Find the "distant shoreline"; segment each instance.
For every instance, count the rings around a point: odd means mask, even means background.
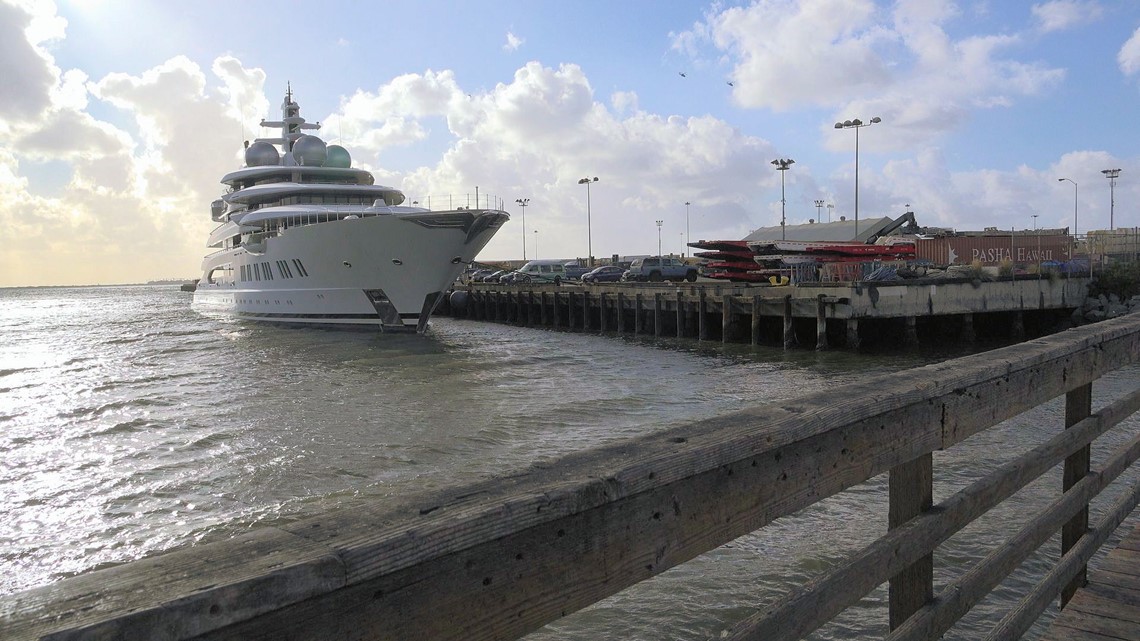
[[[141,283],[86,284],[48,285],[22,285],[0,286],[0,290],[19,289],[85,288],[108,287],[116,287],[167,286],[178,286],[195,282],[195,278],[187,278],[185,279],[174,279],[149,281]]]

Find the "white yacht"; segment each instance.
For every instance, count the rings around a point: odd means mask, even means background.
[[[439,211],[404,205],[405,195],[395,188],[375,185],[371,172],[351,166],[350,154],[340,145],[326,145],[320,138],[302,132],[319,129],[319,123],[306,123],[289,88],[283,103],[281,121],[262,121],[261,126],[280,129],[281,137],[257,139],[245,149],[245,167],[224,176],[221,182],[229,188],[223,197],[212,202],[212,219],[221,224],[211,233],[207,246],[218,249],[205,257],[192,306],[199,311],[225,311],[242,319],[301,325],[365,326],[384,330],[425,331],[429,316],[455,279],[510,217],[500,209],[473,207]]]

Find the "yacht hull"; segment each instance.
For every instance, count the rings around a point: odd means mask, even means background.
[[[200,312],[228,314],[244,320],[283,324],[372,328],[387,331],[425,331],[430,314],[468,263],[472,261],[509,216],[499,210],[462,210],[401,215],[377,215],[288,228],[253,249],[245,247],[224,250],[207,257],[203,263],[204,275],[195,292],[193,307]]]

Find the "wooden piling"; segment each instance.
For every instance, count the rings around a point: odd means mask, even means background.
[[[676,334],[677,338],[683,338],[685,329],[683,295],[679,288],[676,292]]]
[[[751,344],[755,346],[760,343],[761,322],[761,316],[760,312],[761,306],[761,295],[753,295],[752,300],[751,336]]]
[[[910,347],[917,347],[919,344],[917,333],[917,321],[915,316],[907,316],[904,320],[905,324],[904,339],[906,345]]]
[[[634,332],[636,336],[643,332],[643,297],[640,292],[635,294],[635,301]]]
[[[846,344],[849,349],[858,349],[861,343],[859,333],[859,319],[851,318],[847,320],[846,327]]]
[[[794,325],[792,313],[792,304],[790,295],[784,295],[783,318],[783,345],[784,349],[789,349],[795,346],[796,342],[795,338]]]
[[[653,310],[654,314],[654,337],[660,337],[662,332],[661,330],[662,316],[662,302],[660,293],[656,292],[654,295],[654,306]]]
[[[722,343],[728,342],[731,332],[731,327],[733,318],[732,299],[731,295],[726,294],[722,296]]]
[[[824,350],[828,349],[826,305],[825,300],[825,295],[822,294],[817,297],[817,333],[816,350]]]
[[[973,313],[962,314],[962,320],[961,341],[969,343],[974,343],[976,340],[976,335],[974,325]]]

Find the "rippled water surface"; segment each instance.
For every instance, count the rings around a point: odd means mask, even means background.
[[[857,355],[838,350],[822,353],[547,331],[437,318],[427,337],[266,327],[199,315],[189,309],[189,295],[169,286],[0,290],[0,595],[39,586],[69,575],[205,539],[214,539],[359,496],[378,501],[404,492],[480,479],[579,449],[744,407],[784,399],[944,358],[948,353]],[[876,538],[886,529],[885,479],[878,478],[696,559],[531,635],[535,639],[713,639],[734,622]],[[1064,423],[1060,398],[935,458],[937,501]],[[1050,501],[1061,481],[1055,472],[941,548],[935,560],[938,583],[944,583],[1011,533],[1012,521]],[[1005,610],[1057,553],[1052,542],[949,638],[976,638],[979,621]],[[885,631],[885,590],[880,589],[816,636],[823,638],[860,638]],[[1129,368],[1094,386],[1096,407],[1135,384],[1138,370]]]

